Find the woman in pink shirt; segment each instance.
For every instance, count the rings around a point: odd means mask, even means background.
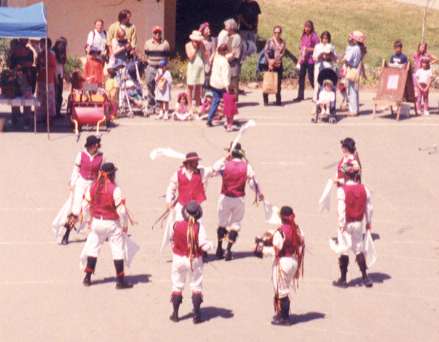
[[[314,88],[314,65],[313,54],[314,48],[319,42],[319,38],[314,30],[314,26],[313,21],[309,20],[304,23],[304,29],[300,41],[300,54],[298,64],[300,65],[299,74],[299,85],[297,98],[293,101],[298,102],[304,100],[305,80],[306,75],[308,72],[308,78],[310,83]]]

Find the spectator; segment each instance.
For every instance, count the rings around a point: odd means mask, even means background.
[[[53,49],[54,54],[55,52],[56,62],[55,89],[56,103],[56,117],[61,117],[61,111],[63,99],[64,72],[64,68],[67,61],[67,39],[64,37],[60,37],[55,43]]]
[[[107,37],[107,46],[111,47],[112,42],[114,38],[116,38],[117,33],[120,29],[124,30],[126,34],[126,38],[132,49],[132,54],[135,50],[137,45],[137,40],[136,27],[130,22],[132,13],[128,9],[124,9],[119,12],[118,16],[118,20],[109,26]]]
[[[104,29],[104,22],[101,18],[95,21],[95,26],[93,30],[89,32],[87,39],[86,50],[87,55],[87,59],[84,70],[84,75],[87,80],[92,83],[98,84],[100,87],[104,82],[104,65],[108,60],[108,52],[106,32]]]
[[[238,32],[238,25],[234,19],[229,19],[224,22],[224,29],[220,33],[218,37],[218,45],[227,44],[227,52],[226,57],[230,65],[231,70],[231,79],[230,90],[236,95],[236,99],[238,99],[239,91],[239,82],[241,67],[241,38]]]
[[[436,64],[438,60],[437,57],[428,52],[428,45],[426,42],[422,42],[418,44],[418,47],[416,52],[413,56],[413,73],[412,75],[413,79],[413,83],[416,85],[416,74],[417,70],[421,68],[421,62],[422,58],[428,58],[430,61],[430,65],[435,64]],[[419,89],[415,86],[415,95],[417,99],[420,97]]]
[[[213,61],[212,72],[210,83],[211,89],[213,96],[212,104],[209,111],[208,115],[207,126],[212,127],[213,118],[217,110],[224,93],[230,88],[231,82],[231,68],[229,63],[226,57],[228,50],[227,44],[221,44],[218,48]]]
[[[358,31],[354,31],[349,34],[348,45],[346,49],[344,59],[343,57],[343,62],[346,68],[346,75],[347,91],[349,111],[350,115],[359,115],[359,84],[361,76],[364,76],[362,61],[366,53],[366,49],[364,45],[366,38],[362,32]]]
[[[256,43],[256,38],[258,30],[258,18],[261,13],[260,7],[257,1],[251,0],[243,0],[239,8],[238,12],[239,14],[238,19],[240,26],[239,30],[242,40],[247,41],[251,41]]]
[[[180,93],[178,96],[175,110],[172,115],[175,121],[185,121],[192,120],[193,117],[191,113],[189,112],[188,107],[188,98],[186,93]]]
[[[273,35],[271,39],[267,40],[264,50],[265,57],[268,66],[268,70],[271,71],[277,72],[278,76],[278,86],[276,96],[276,105],[279,106],[281,105],[281,90],[283,71],[283,64],[282,60],[285,53],[286,45],[285,41],[281,38],[282,30],[282,26],[275,26],[273,29]],[[263,93],[263,99],[264,105],[268,105],[268,94]]]
[[[415,74],[416,82],[416,88],[418,89],[417,104],[417,112],[429,116],[429,92],[433,76],[432,72],[430,68],[430,60],[427,56],[421,59],[421,68],[418,69]]]
[[[152,31],[153,37],[145,42],[144,50],[146,58],[147,65],[145,78],[148,90],[148,101],[147,116],[154,114],[155,100],[155,78],[157,73],[157,69],[162,61],[167,61],[169,56],[170,50],[170,46],[168,42],[162,38],[162,30],[160,26],[155,26]]]
[[[315,63],[314,72],[314,85],[315,83],[313,100],[316,101],[317,97],[318,88],[317,83],[318,75],[321,70],[326,68],[330,68],[335,69],[336,65],[337,57],[335,47],[331,42],[331,35],[328,31],[324,31],[320,36],[320,42],[315,47],[313,53],[313,59]]]
[[[390,64],[393,65],[399,66],[408,64],[408,59],[406,55],[402,53],[402,51],[403,45],[401,40],[396,40],[393,45],[394,50],[394,54],[390,57]]]
[[[298,64],[300,68],[299,71],[299,82],[298,93],[297,98],[293,101],[298,102],[304,100],[305,80],[306,75],[308,72],[308,78],[310,83],[313,88],[314,86],[314,62],[313,57],[314,47],[319,43],[319,39],[314,29],[314,25],[312,21],[309,20],[304,23],[304,29],[300,41],[300,55]]]
[[[27,83],[27,87],[18,87],[27,89],[19,89],[18,95],[26,96],[32,94],[35,90],[33,85],[36,79],[36,71],[33,67],[34,57],[33,51],[26,46],[28,42],[27,39],[19,39],[17,40],[13,39],[10,44],[10,52],[8,60],[8,67],[20,74],[24,82],[20,82],[23,86]],[[17,125],[20,112],[20,107],[12,106],[12,121],[14,125]],[[24,115],[29,116],[31,113],[31,108],[27,106],[23,108]],[[24,94],[27,92],[31,94]]]
[[[52,119],[55,115],[55,84],[56,62],[56,57],[52,50],[52,42],[50,38],[47,38],[47,44],[48,50],[46,51],[46,39],[40,39],[40,51],[37,58],[37,71],[38,75],[37,80],[37,96],[40,102],[40,106],[38,107],[36,112],[38,120],[43,123],[47,118],[47,113]],[[46,54],[47,52],[47,74],[48,78],[46,80]],[[46,85],[47,83],[48,93],[46,91]]]
[[[124,29],[120,28],[117,32],[115,38],[112,39],[111,43],[111,47],[110,52],[111,50],[109,65],[110,68],[116,68],[122,65],[125,66],[127,62],[129,54],[132,48],[127,39],[126,38],[126,33]]]
[[[161,119],[168,120],[169,116],[169,103],[171,100],[172,76],[169,70],[167,70],[167,62],[168,61],[164,60],[160,62],[155,81],[157,85],[155,91],[155,101],[160,104],[160,110],[159,115],[156,119]]]
[[[187,43],[185,47],[186,54],[188,58],[187,73],[188,98],[189,106],[189,112],[193,114],[193,99],[195,99],[196,111],[198,112],[199,107],[201,104],[201,91],[205,81],[205,62],[208,58],[204,47],[203,40],[204,38],[199,31],[193,31],[189,38],[190,38],[190,42]]]
[[[203,43],[206,55],[205,68],[205,82],[204,86],[205,89],[209,88],[210,78],[212,65],[217,45],[216,39],[211,36],[211,31],[209,23],[205,22],[206,23],[201,24],[199,30],[203,36]]]

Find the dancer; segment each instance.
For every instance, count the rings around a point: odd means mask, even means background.
[[[281,208],[280,213],[282,224],[273,235],[273,245],[275,253],[275,257],[272,269],[272,276],[273,286],[275,294],[274,299],[275,316],[272,322],[273,325],[288,325],[292,324],[290,317],[290,300],[289,296],[291,289],[295,285],[294,282],[298,280],[299,276],[303,274],[304,252],[304,238],[302,232],[295,222],[295,215],[291,207],[285,206]]]
[[[257,201],[262,201],[264,197],[260,190],[259,186],[255,179],[255,174],[252,167],[245,158],[245,152],[242,148],[241,144],[237,143],[231,151],[229,147],[229,154],[215,163],[214,168],[215,172],[223,177],[221,193],[218,204],[218,210],[219,226],[217,230],[218,243],[216,253],[217,260],[224,258],[223,241],[227,241],[227,245],[225,255],[225,260],[228,261],[232,260],[232,255],[231,248],[236,241],[240,230],[245,211],[245,189],[247,182],[255,192]]]
[[[124,263],[127,254],[124,234],[128,232],[128,216],[121,190],[115,183],[115,178],[117,170],[113,163],[104,163],[101,168],[98,179],[92,185],[86,193],[85,198],[89,205],[85,207],[85,210],[89,210],[91,217],[90,227],[91,231],[88,236],[81,255],[81,260],[86,259],[85,276],[83,282],[84,286],[91,286],[91,276],[95,270],[98,255],[103,244],[107,239],[110,245],[117,277],[116,289],[125,289],[134,286],[125,281],[124,267]]]
[[[173,256],[171,276],[172,280],[172,291],[171,300],[173,307],[173,312],[170,317],[171,321],[178,322],[179,320],[178,311],[183,298],[182,294],[187,276],[190,276],[190,286],[192,291],[193,313],[193,321],[196,325],[202,321],[200,307],[203,300],[202,291],[203,269],[203,263],[202,252],[208,252],[212,247],[212,243],[207,240],[206,232],[204,226],[198,222],[202,216],[202,210],[199,204],[195,201],[190,201],[183,209],[183,220],[178,221],[174,224],[173,231],[171,235]]]
[[[104,160],[103,155],[99,150],[101,146],[101,139],[94,135],[87,137],[84,150],[78,153],[75,159],[74,165],[69,186],[70,190],[70,194],[68,199],[57,215],[52,224],[57,242],[63,245],[67,245],[69,241],[69,236],[71,231],[75,226],[79,221],[80,225],[77,229],[80,230],[85,222],[83,215],[81,215],[83,198],[86,190],[96,179],[100,168]]]
[[[339,226],[338,239],[338,243],[342,246],[339,258],[339,264],[341,275],[339,279],[333,282],[334,286],[346,288],[348,285],[346,279],[349,261],[348,251],[352,251],[356,258],[356,261],[361,271],[363,284],[367,287],[372,287],[373,283],[369,278],[367,274],[367,266],[364,251],[364,239],[363,220],[366,220],[366,229],[370,231],[371,227],[372,210],[373,212],[370,193],[366,186],[358,182],[359,174],[359,169],[354,165],[355,161],[349,161],[343,165],[346,178],[346,183],[337,189]]]
[[[357,174],[358,178],[357,181],[361,182],[361,164],[359,156],[354,139],[348,137],[340,141],[342,153],[343,155],[337,166],[337,173],[334,182],[339,186],[343,185],[346,181],[346,175],[344,174],[344,170],[343,166],[349,161],[353,162],[353,166],[358,170]]]

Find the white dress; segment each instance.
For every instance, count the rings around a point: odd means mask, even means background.
[[[166,80],[166,84],[162,90],[157,86],[155,88],[155,99],[156,101],[169,102],[171,101],[171,92],[172,80],[172,76],[169,70],[165,70],[164,74],[162,69],[159,69],[156,79],[156,83],[158,83],[159,78],[161,75],[163,79]]]

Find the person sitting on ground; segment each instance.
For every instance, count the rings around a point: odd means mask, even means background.
[[[177,106],[173,114],[173,116],[174,120],[181,121],[187,121],[192,119],[192,115],[190,111],[188,109],[188,97],[186,93],[181,93],[178,95],[177,102]]]
[[[408,60],[407,56],[403,53],[402,52],[403,45],[401,40],[396,40],[393,45],[394,50],[394,54],[390,57],[390,65],[393,66],[404,66],[408,64]]]
[[[331,106],[335,103],[336,95],[334,90],[334,86],[332,81],[328,79],[323,82],[323,89],[320,91],[317,102],[321,110],[322,115],[328,115],[330,114]]]

